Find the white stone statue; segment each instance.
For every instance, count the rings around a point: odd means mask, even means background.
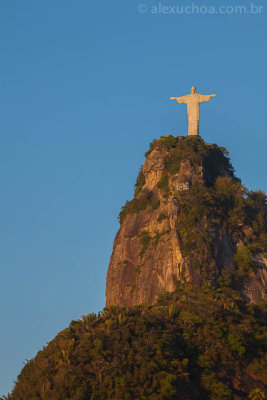
[[[188,122],[188,135],[199,135],[199,104],[203,102],[207,102],[210,101],[211,97],[215,97],[216,95],[217,94],[205,95],[197,94],[196,87],[193,86],[191,90],[191,94],[180,97],[170,97],[171,100],[178,100],[176,101],[180,104],[184,104],[183,103],[187,104]]]

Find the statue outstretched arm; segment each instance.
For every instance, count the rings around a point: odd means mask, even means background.
[[[217,94],[205,95],[200,95],[199,93],[199,97],[200,103],[205,102],[206,102],[210,101],[211,97],[215,97],[216,95]]]
[[[185,96],[179,97],[170,97],[171,100],[175,100],[180,104],[187,103],[187,97],[188,97],[186,94]]]

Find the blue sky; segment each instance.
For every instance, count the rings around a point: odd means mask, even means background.
[[[237,174],[248,188],[267,190],[266,173],[267,118],[266,105],[266,75],[267,65],[266,41],[267,25],[265,8],[260,14],[196,14],[151,13],[160,3],[151,0],[139,2],[135,0],[63,0],[0,0],[0,7],[0,219],[1,316],[0,345],[0,396],[10,390],[25,360],[29,359],[73,319],[103,308],[105,300],[105,278],[114,237],[118,228],[117,216],[126,199],[132,198],[134,184],[139,167],[144,161],[144,154],[152,140],[166,134],[186,134],[187,126],[186,107],[167,100],[171,96],[180,96],[188,93],[193,84],[203,94],[217,93],[217,98],[201,106],[200,134],[207,141],[227,147]],[[162,0],[161,4],[169,7],[193,4],[184,0]],[[250,1],[234,2],[230,0],[223,3],[232,6],[239,4],[250,7]],[[194,5],[211,6],[219,2],[195,1]],[[258,6],[264,5],[263,0],[253,2]]]

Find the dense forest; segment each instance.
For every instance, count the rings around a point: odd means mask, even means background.
[[[266,323],[267,317],[265,304],[249,305],[245,303],[238,291],[223,286],[217,289],[202,288],[184,283],[180,285],[174,293],[163,293],[154,306],[137,306],[133,308],[110,307],[97,315],[90,314],[77,321],[72,321],[67,329],[61,332],[23,368],[12,394],[8,399],[17,400],[40,399],[59,400],[63,399],[80,400],[106,399],[117,400],[210,399],[214,400],[241,399],[264,399],[264,393],[267,388],[267,332]]]

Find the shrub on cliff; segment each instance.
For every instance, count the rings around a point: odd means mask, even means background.
[[[127,214],[134,214],[146,209],[152,202],[152,200],[153,192],[147,191],[149,190],[144,190],[138,198],[134,198],[134,199],[130,201],[126,201],[125,205],[121,208],[121,211],[119,215],[119,219],[120,223],[122,223]]]
[[[139,171],[136,182],[135,186],[134,197],[137,197],[142,190],[143,185],[144,187],[145,181],[145,177],[142,170],[143,168],[143,166],[141,166],[139,170]]]

